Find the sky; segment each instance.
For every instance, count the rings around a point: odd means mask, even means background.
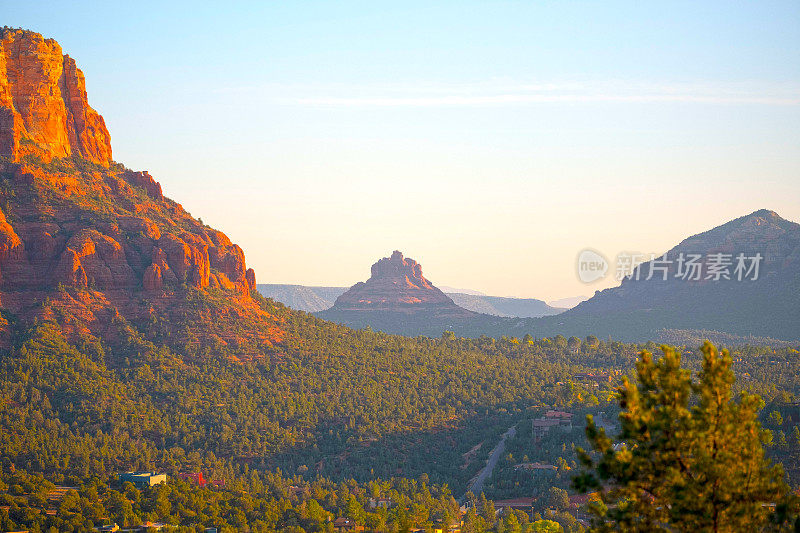
[[[765,207],[800,222],[800,1],[591,2],[375,2],[52,2],[0,0],[0,19],[5,25],[30,29],[57,40],[85,73],[90,104],[103,115],[111,133],[114,159],[136,170],[149,170],[168,196],[242,246],[259,282],[346,286],[368,278],[370,264],[398,249],[421,263],[424,275],[434,283],[496,295],[553,299],[582,295],[616,284],[612,276],[587,285],[576,274],[576,257],[588,247],[612,259],[620,252],[663,253],[688,236]]]

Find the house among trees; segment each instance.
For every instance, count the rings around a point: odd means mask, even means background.
[[[533,420],[533,434],[535,439],[539,440],[547,434],[551,428],[559,425],[559,421],[542,418]]]
[[[166,483],[167,479],[166,474],[158,474],[150,472],[127,472],[119,474],[120,483],[130,482],[139,488],[144,488],[153,486],[160,483]]]
[[[193,472],[189,473],[181,473],[177,475],[181,480],[192,481],[202,488],[207,484],[207,483],[203,476],[202,472]]]
[[[518,498],[496,501],[494,503],[496,509],[500,510],[508,508],[524,510],[529,511],[532,507],[536,499],[532,497],[520,497]]]
[[[611,383],[614,375],[609,372],[580,372],[573,375],[574,379],[577,380],[589,383],[594,387],[599,387]]]
[[[546,412],[544,417],[533,420],[533,433],[535,440],[539,440],[550,431],[551,428],[556,427],[560,427],[563,431],[568,431],[572,430],[572,414],[567,412],[554,410],[550,410]]]
[[[554,410],[550,410],[545,413],[545,419],[558,420],[562,427],[567,427],[572,428],[572,413],[562,411]]]
[[[385,497],[381,497],[377,498],[369,498],[369,505],[370,509],[375,509],[381,507],[387,510],[391,505],[392,501],[391,498]]]
[[[345,517],[340,517],[335,520],[333,524],[334,530],[340,533],[347,532],[359,532],[364,530],[364,526],[358,526],[352,519]]]

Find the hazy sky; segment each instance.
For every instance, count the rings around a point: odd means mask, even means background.
[[[370,264],[397,248],[422,263],[424,274],[436,284],[476,289],[491,294],[549,299],[590,293],[614,281],[585,286],[576,278],[575,258],[583,248],[592,247],[612,258],[620,251],[663,252],[690,235],[764,207],[800,222],[800,2],[640,2],[357,2],[187,3],[0,1],[1,23],[31,29],[58,40],[86,74],[90,102],[104,117],[111,132],[115,159],[134,169],[148,169],[172,198],[241,245],[260,282],[347,285],[368,278]]]

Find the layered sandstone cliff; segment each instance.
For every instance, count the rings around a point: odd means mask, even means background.
[[[161,187],[148,172],[134,172],[112,162],[109,136],[101,116],[88,105],[82,73],[55,41],[22,30],[2,30],[0,46],[0,175],[0,311],[10,312],[23,328],[37,317],[58,320],[64,328],[105,337],[111,325],[121,320],[146,324],[180,321],[181,329],[164,326],[153,334],[171,336],[192,330],[192,324],[204,322],[218,327],[204,329],[199,335],[214,336],[214,346],[230,341],[239,346],[274,340],[280,335],[264,320],[266,313],[251,296],[256,284],[254,271],[247,268],[243,251],[221,232],[208,227],[192,217],[179,204],[163,196]],[[203,304],[199,306],[191,291],[200,292]],[[241,323],[253,323],[252,331],[242,331]],[[235,329],[224,326],[226,320],[237,323]]]
[[[15,162],[30,154],[37,155],[47,162],[53,158],[77,155],[100,165],[108,166],[112,159],[109,133],[101,116],[88,105],[84,76],[73,59],[63,53],[58,43],[51,39],[45,39],[39,34],[22,30],[0,29],[0,155]]]

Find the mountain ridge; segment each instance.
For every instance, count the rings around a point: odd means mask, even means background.
[[[686,338],[704,331],[714,332],[716,338],[757,339],[779,342],[800,341],[800,224],[783,219],[774,211],[761,209],[684,239],[667,253],[669,267],[649,262],[642,263],[616,287],[599,291],[591,298],[560,314],[530,318],[494,316],[479,314],[463,319],[413,321],[376,310],[371,320],[366,312],[324,311],[317,315],[355,327],[365,327],[409,335],[437,335],[448,329],[465,337],[490,336],[523,336],[528,334],[538,337],[561,335],[584,337],[592,335],[636,342],[675,338]],[[678,272],[681,253],[687,260],[692,254],[699,257],[699,279],[694,279]],[[719,280],[714,273],[714,260],[728,261],[728,270]],[[747,266],[737,273],[737,258],[741,255]],[[758,256],[758,279],[750,267]],[[651,267],[658,275],[648,279]]]
[[[555,318],[543,318],[536,325],[543,334],[579,334],[611,335],[622,340],[643,338],[659,329],[700,329],[717,331],[746,337],[752,335],[790,341],[800,338],[800,224],[782,218],[775,211],[760,209],[703,232],[688,237],[664,254],[673,261],[667,268],[664,281],[661,270],[650,280],[644,279],[657,265],[646,261],[618,286],[597,292],[593,297]],[[736,258],[740,253],[746,258],[760,254],[758,280],[744,277],[740,282],[735,274]],[[687,259],[690,254],[701,255],[700,279],[683,279],[678,271],[681,254]],[[728,274],[731,279],[715,279],[709,268],[718,253],[731,262]]]

